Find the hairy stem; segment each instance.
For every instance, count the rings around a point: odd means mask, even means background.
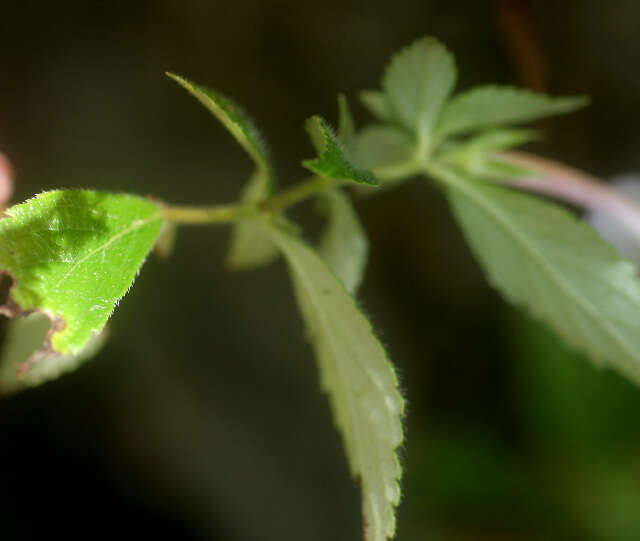
[[[314,176],[280,193],[261,201],[254,205],[238,204],[199,207],[195,206],[184,206],[164,205],[164,216],[167,221],[182,225],[198,225],[228,223],[241,219],[257,211],[268,212],[275,212],[284,209],[301,201],[340,182],[336,179],[328,179]]]

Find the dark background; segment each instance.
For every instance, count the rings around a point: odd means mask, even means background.
[[[203,108],[162,74],[170,69],[235,97],[252,115],[268,140],[283,187],[304,176],[299,160],[313,155],[301,125],[314,112],[335,119],[335,94],[346,91],[361,124],[369,118],[355,100],[356,91],[377,86],[388,55],[425,33],[437,36],[456,53],[461,88],[488,82],[523,84],[554,93],[587,93],[593,97],[590,109],[543,124],[547,139],[533,149],[604,177],[640,169],[640,3],[634,0],[496,1],[461,0],[274,2],[167,1],[37,2],[0,0],[0,149],[12,159],[17,171],[16,202],[45,189],[83,187],[154,195],[177,204],[223,203],[236,199],[252,167],[241,149]],[[174,255],[166,263],[150,257],[131,293],[120,304],[111,322],[112,338],[100,354],[76,373],[34,390],[0,400],[0,538],[9,540],[131,538],[135,537],[195,540],[360,540],[359,493],[351,481],[325,396],[318,389],[313,353],[305,341],[283,262],[253,272],[229,273],[223,267],[228,228],[181,229]],[[414,180],[394,190],[355,202],[372,244],[370,263],[359,298],[398,366],[408,405],[404,500],[399,510],[399,540],[640,540],[640,392],[610,372],[598,372],[538,326],[505,305],[485,283],[439,194],[426,181]],[[319,225],[308,204],[293,213],[312,230]]]

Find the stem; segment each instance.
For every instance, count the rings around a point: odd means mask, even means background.
[[[314,176],[307,180],[271,197],[258,202],[253,205],[249,204],[236,204],[200,207],[194,206],[184,206],[164,205],[164,216],[167,221],[182,225],[197,225],[223,223],[229,223],[241,219],[258,211],[267,212],[273,212],[278,211],[297,203],[320,191],[324,190],[340,182],[336,179],[328,179]]]
[[[544,195],[591,210],[600,210],[608,214],[636,236],[640,237],[640,206],[621,194],[609,184],[578,170],[554,161],[523,152],[510,151],[499,153],[500,159],[515,165],[531,170],[535,174],[501,181],[510,187],[522,189]]]
[[[164,205],[164,216],[167,221],[182,225],[192,225],[222,223],[228,223],[236,220],[242,216],[245,212],[246,208],[241,205],[226,205],[203,207],[180,206]]]
[[[340,182],[338,179],[330,179],[314,176],[270,198],[264,200],[259,203],[260,210],[273,212],[280,210],[297,203],[307,198],[316,193],[324,190]]]

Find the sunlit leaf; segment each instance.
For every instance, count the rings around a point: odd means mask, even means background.
[[[358,217],[348,197],[341,191],[337,189],[330,189],[323,193],[320,200],[328,216],[328,223],[320,243],[319,252],[322,257],[342,282],[349,293],[354,294],[361,282],[366,264],[368,251],[368,244],[365,233]]]
[[[384,541],[395,534],[395,508],[400,498],[399,480],[401,471],[396,449],[402,443],[403,433],[401,421],[404,405],[394,370],[382,346],[373,333],[370,324],[340,282],[321,258],[305,244],[290,234],[273,225],[265,225],[287,259],[294,284],[296,294],[318,361],[322,386],[329,393],[336,423],[343,437],[352,474],[361,483],[365,539],[369,541]]]
[[[528,90],[505,86],[488,85],[473,88],[457,95],[447,103],[442,112],[436,131],[440,137],[494,127],[525,123],[545,117],[572,112],[588,104],[588,99],[582,96],[560,97],[552,97]]]
[[[547,323],[574,348],[585,353],[597,363],[608,363],[640,384],[640,283],[635,265],[625,260],[589,226],[554,204],[491,184],[465,179],[441,167],[432,167],[431,172],[448,186],[449,197],[455,214],[473,250],[482,264],[491,282],[511,302],[528,308],[533,314]]]
[[[327,178],[349,180],[358,183],[375,185],[379,182],[374,175],[368,171],[361,169],[352,162],[343,146],[331,128],[324,119],[318,116],[314,116],[307,120],[306,127],[319,154],[317,158],[303,161],[304,166],[318,175]]]
[[[43,349],[64,353],[79,353],[94,334],[101,331],[119,299],[128,291],[144,260],[156,241],[163,224],[163,213],[160,207],[148,200],[134,196],[78,190],[45,192],[6,211],[6,218],[0,220],[0,270],[10,274],[14,281],[9,301],[2,309],[5,314],[16,316],[29,311],[41,311],[51,318],[51,328]]]
[[[453,56],[443,45],[433,38],[425,37],[415,42],[395,55],[391,60],[386,70],[382,83],[392,115],[401,125],[418,135],[422,139],[430,134],[447,99],[454,89],[457,73]]]

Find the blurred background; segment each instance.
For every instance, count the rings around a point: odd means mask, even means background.
[[[376,87],[389,55],[424,34],[436,35],[454,51],[460,71],[459,88],[490,82],[519,84],[557,94],[589,93],[593,104],[583,112],[543,123],[546,139],[531,149],[606,178],[640,169],[640,3],[634,0],[497,1],[447,0],[291,2],[181,0],[40,2],[0,0],[0,150],[10,156],[17,172],[16,203],[45,189],[85,187],[153,195],[179,204],[224,203],[237,198],[252,164],[225,130],[193,99],[162,74],[174,70],[236,98],[251,113],[269,143],[283,187],[305,176],[298,163],[313,154],[302,127],[305,118],[318,112],[335,122],[337,92],[347,92],[360,125],[370,120],[355,98],[357,90]],[[167,262],[151,257],[112,319],[110,339],[99,355],[75,373],[19,395],[0,398],[0,538],[9,540],[130,538],[245,541],[360,540],[359,490],[350,480],[338,433],[334,430],[326,397],[318,389],[316,369],[282,261],[262,270],[232,274],[222,268],[229,230],[222,228],[181,229],[173,256]],[[640,391],[609,371],[598,371],[521,313],[509,308],[485,283],[438,191],[418,178],[388,192],[355,201],[371,242],[370,263],[359,298],[398,367],[407,402],[404,496],[399,512],[399,540],[640,540]],[[319,223],[310,204],[294,211],[312,236]]]

